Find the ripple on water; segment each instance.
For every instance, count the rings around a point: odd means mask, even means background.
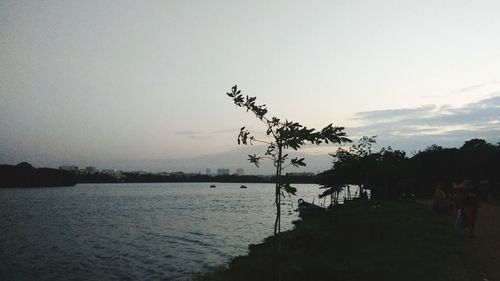
[[[218,184],[216,189],[210,189],[206,183],[195,184],[173,183],[169,184],[88,184],[65,188],[13,189],[0,189],[0,221],[4,222],[0,239],[0,274],[6,280],[183,280],[196,273],[228,261],[232,256],[245,254],[249,243],[258,243],[271,234],[274,220],[273,185],[265,184],[248,184],[243,193],[238,184]],[[305,185],[297,185],[302,198],[311,198],[320,192],[318,188]],[[292,227],[291,221],[297,219],[297,213],[288,212],[282,221],[284,230]],[[294,199],[287,205],[283,206],[284,212],[289,210]]]

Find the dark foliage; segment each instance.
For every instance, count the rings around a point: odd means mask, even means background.
[[[318,175],[317,180],[320,184],[328,186],[341,186],[349,184],[359,185],[371,190],[372,198],[394,198],[414,194],[419,197],[426,197],[432,195],[438,182],[442,183],[449,191],[452,182],[467,179],[476,184],[487,182],[489,187],[489,191],[494,197],[498,197],[498,187],[500,180],[500,144],[491,144],[481,139],[473,139],[465,142],[461,148],[445,148],[433,145],[424,150],[420,151],[410,158],[402,151],[385,148],[378,152],[365,151],[361,153],[354,148],[340,150],[334,155],[335,159],[332,169]]]
[[[71,186],[76,184],[75,176],[70,172],[61,170],[46,168],[35,168],[28,163],[23,162],[17,165],[0,165],[0,187],[37,187],[60,186]]]

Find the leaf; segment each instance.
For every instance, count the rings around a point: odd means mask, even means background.
[[[254,154],[255,155],[248,155],[249,157],[249,159],[248,159],[250,163],[252,163],[256,165],[256,167],[259,167],[259,164],[261,157],[259,157]]]
[[[294,159],[291,159],[291,164],[295,167],[306,166],[306,163],[304,162],[305,158],[299,158],[301,159],[296,158],[292,158]]]
[[[297,189],[294,187],[290,186],[290,183],[286,183],[283,185],[283,189],[289,194],[296,195]]]
[[[247,141],[249,137],[250,133],[245,127],[242,127],[238,136],[238,139],[237,139],[239,146],[242,142],[242,144],[247,145],[248,143]],[[253,137],[250,137],[250,139],[253,139]]]

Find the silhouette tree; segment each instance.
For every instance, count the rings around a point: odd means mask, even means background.
[[[432,145],[408,158],[403,150],[394,150],[390,147],[384,148],[377,152],[371,152],[371,143],[375,143],[373,138],[364,137],[356,144],[348,148],[341,148],[331,156],[335,157],[333,168],[317,176],[317,181],[326,189],[321,196],[336,195],[339,189],[349,184],[355,184],[371,190],[371,197],[380,199],[387,198],[396,198],[403,194],[414,194],[419,197],[431,196],[437,183],[445,184],[445,190],[451,192],[451,182],[467,179],[474,185],[483,185],[485,199],[490,195],[495,198],[499,195],[500,174],[498,170],[500,163],[500,144],[491,144],[481,139],[472,139],[465,142],[461,148],[446,148],[436,145]],[[333,203],[336,198],[332,198]]]
[[[408,174],[408,159],[405,152],[400,150],[393,150],[390,146],[386,148],[384,146],[379,152],[372,154],[372,159],[369,170],[367,168],[367,183],[371,189],[371,198],[397,198],[410,187],[407,182],[409,181]]]
[[[358,185],[360,197],[366,188],[371,189],[371,198],[392,198],[398,196],[403,179],[407,180],[408,169],[406,168],[408,159],[403,151],[398,150],[394,150],[390,147],[384,148],[377,152],[372,152],[372,146],[376,141],[376,136],[368,137],[364,136],[359,141],[348,148],[339,148],[336,153],[330,155],[334,157],[333,166],[331,170],[326,171],[319,175],[317,180],[323,187],[328,189],[319,196],[323,197],[329,195],[337,196],[343,187],[351,185]],[[335,203],[335,198],[332,198],[332,202]]]
[[[376,136],[364,136],[358,140],[358,142],[352,145],[347,149],[341,148],[335,153],[330,155],[334,157],[334,167],[350,166],[351,170],[357,174],[356,177],[357,184],[359,188],[359,192],[360,196],[364,191],[364,187],[366,184],[366,175],[371,167],[373,157],[369,157],[372,153],[372,145],[376,143]]]
[[[331,196],[331,204],[338,204],[338,194],[345,188],[352,184],[359,186],[359,194],[361,195],[366,184],[368,171],[373,165],[372,146],[376,141],[376,136],[364,136],[347,148],[340,147],[335,153],[329,154],[334,157],[332,170],[324,172],[317,178],[322,188],[327,189],[320,195],[320,199],[326,196]]]
[[[306,166],[305,159],[296,157],[292,158],[286,152],[286,150],[297,150],[307,143],[318,145],[324,143],[333,143],[338,144],[352,141],[347,138],[343,127],[338,127],[330,124],[319,131],[313,128],[308,128],[296,122],[285,120],[275,117],[267,117],[268,110],[265,105],[256,105],[256,97],[243,96],[235,84],[227,95],[232,98],[236,106],[243,108],[253,113],[264,125],[266,129],[266,139],[257,139],[249,130],[244,127],[241,128],[237,140],[238,144],[247,145],[251,145],[255,142],[263,143],[267,145],[266,151],[261,155],[249,155],[248,161],[254,164],[258,167],[261,160],[266,159],[271,160],[275,168],[276,183],[275,184],[275,198],[274,203],[276,207],[276,217],[274,225],[274,237],[280,232],[281,204],[281,199],[286,193],[295,195],[297,189],[292,187],[283,172],[287,167],[292,166],[297,167]]]

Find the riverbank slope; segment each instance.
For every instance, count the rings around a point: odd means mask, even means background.
[[[296,223],[296,229],[282,233],[280,237],[281,243],[280,261],[279,265],[281,280],[406,280],[481,280],[485,279],[483,267],[474,251],[474,239],[468,238],[466,234],[455,230],[452,216],[438,216],[423,204],[408,201],[390,202],[359,201],[347,204],[327,214],[306,218]],[[195,280],[276,280],[276,266],[273,262],[273,238],[268,238],[262,244],[250,245],[248,255],[234,258],[228,265],[193,278]]]

